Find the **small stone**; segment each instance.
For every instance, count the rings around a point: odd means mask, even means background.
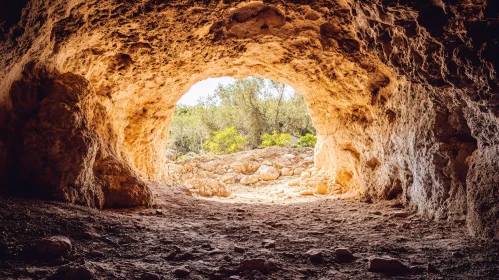
[[[288,186],[299,186],[300,184],[300,180],[295,180],[288,182]]]
[[[245,164],[240,162],[237,162],[232,164],[231,163],[230,168],[238,172],[242,173],[246,173],[247,169],[246,170],[246,166]]]
[[[285,168],[287,167],[281,169],[281,175],[284,176],[292,176],[293,174],[293,170],[292,170],[289,168]]]
[[[257,173],[262,180],[269,181],[276,180],[280,175],[279,171],[275,167],[267,165],[263,165],[258,168]]]
[[[300,178],[303,179],[307,179],[311,177],[311,174],[310,173],[305,171],[306,172],[302,172],[300,175]]]
[[[307,190],[300,192],[300,195],[303,196],[310,196],[314,195],[313,191]]]
[[[100,252],[102,251],[95,250],[91,250],[93,251],[90,251],[88,255],[91,257],[98,258],[104,257],[104,253]]]
[[[433,264],[429,263],[428,262],[427,269],[428,273],[440,273],[440,272]]]
[[[282,158],[287,159],[294,159],[295,157],[295,155],[293,154],[286,154],[282,156]]]
[[[276,244],[274,240],[268,239],[266,239],[262,241],[262,244],[264,248],[275,248]]]
[[[61,257],[67,258],[70,255],[72,247],[71,241],[67,237],[61,236],[55,236],[40,240],[36,245],[35,249],[41,258],[50,258],[55,259]]]
[[[258,258],[254,259],[249,259],[243,260],[239,267],[239,271],[250,271],[257,270],[263,273],[266,273],[270,271],[276,270],[278,267],[276,263],[270,260],[260,259],[262,258]]]
[[[409,267],[398,260],[391,258],[387,257],[383,258],[377,257],[372,257],[369,261],[368,267],[368,271],[372,272],[376,272],[395,275],[398,274],[402,274],[406,273],[410,271]]]
[[[184,278],[190,275],[191,272],[189,267],[187,266],[181,266],[183,267],[178,267],[173,270],[173,274],[178,278]]]
[[[156,209],[156,215],[162,215],[163,213],[161,209]]]
[[[171,149],[167,149],[165,153],[166,158],[171,161],[173,161],[177,160],[178,156],[178,154],[175,150]]]
[[[212,246],[210,245],[212,244],[206,243],[205,243],[201,245],[201,249],[202,248],[206,250],[213,250]]]
[[[306,169],[302,168],[298,167],[300,168],[295,168],[294,171],[294,175],[301,175],[301,173],[305,171],[305,170]]]
[[[148,272],[141,274],[140,280],[160,280],[160,277],[158,275],[151,273],[146,273]]]
[[[231,276],[227,279],[230,280],[239,280],[242,278],[239,276]]]
[[[335,251],[335,255],[338,261],[343,262],[349,262],[353,260],[354,258],[353,254],[346,248],[337,248]]]
[[[244,247],[237,245],[234,246],[234,251],[238,253],[245,253],[246,251],[246,249]]]
[[[304,254],[307,255],[309,259],[312,264],[319,264],[323,262],[324,260],[323,255],[323,251],[319,249],[311,249]]]
[[[87,268],[83,266],[76,267],[72,267],[67,265],[66,266],[62,266],[58,268],[54,275],[46,278],[49,280],[89,280],[94,278],[94,272]]]
[[[259,177],[255,175],[250,175],[246,176],[243,176],[240,181],[241,184],[244,185],[249,185],[257,183],[259,181]]]

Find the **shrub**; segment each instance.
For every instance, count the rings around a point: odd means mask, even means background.
[[[297,144],[296,143],[296,147],[315,147],[317,141],[317,137],[314,135],[309,133],[304,136],[300,137]]]
[[[208,141],[204,143],[204,147],[209,151],[209,154],[225,154],[237,152],[243,150],[246,142],[246,137],[240,136],[234,126],[231,127],[228,127],[214,133],[212,137]]]
[[[262,142],[261,147],[265,148],[273,146],[284,147],[289,147],[291,144],[291,135],[286,133],[283,133],[279,134],[275,132],[273,134],[269,134],[265,133],[261,137]]]

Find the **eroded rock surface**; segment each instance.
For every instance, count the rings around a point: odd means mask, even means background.
[[[32,167],[23,179],[37,183],[31,188],[43,196],[94,206],[142,204],[149,199],[143,180],[167,181],[165,145],[175,102],[195,83],[209,77],[229,75],[238,78],[252,75],[265,77],[289,84],[305,97],[318,133],[318,142],[315,153],[315,166],[328,174],[334,183],[342,186],[341,191],[370,200],[401,197],[404,204],[431,218],[456,220],[467,219],[468,230],[476,236],[498,237],[499,195],[498,191],[499,119],[498,78],[498,8],[494,1],[363,1],[213,1],[49,1],[19,1],[0,15],[0,53],[0,106],[0,182],[4,185],[18,183],[9,174],[22,175],[24,163]],[[66,87],[79,96],[69,95],[65,104],[47,102],[54,97],[15,100],[14,94],[19,81],[29,81],[26,90],[50,86],[56,93],[60,87]],[[68,76],[88,85],[89,90],[75,90],[64,84],[44,85],[42,76],[21,74],[32,61],[56,81]],[[125,199],[107,203],[105,190],[116,190],[127,189]],[[99,177],[90,161],[109,158],[116,163],[116,169],[99,167]],[[12,123],[12,118],[34,105],[41,109],[35,119],[31,115]],[[12,136],[24,134],[26,152],[13,148]],[[84,106],[88,93],[95,92],[91,102]],[[61,154],[46,151],[55,149],[54,143],[58,143]],[[59,119],[47,126],[47,120],[52,117]],[[39,169],[42,161],[47,170]]]

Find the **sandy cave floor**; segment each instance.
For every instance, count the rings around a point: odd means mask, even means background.
[[[156,203],[152,209],[114,210],[99,211],[69,204],[0,197],[0,279],[44,279],[62,265],[84,266],[93,271],[97,279],[139,279],[145,273],[155,274],[164,279],[176,279],[173,271],[180,267],[191,272],[185,279],[233,279],[385,279],[389,275],[367,271],[368,259],[374,256],[391,256],[410,266],[412,270],[407,274],[390,277],[397,279],[496,279],[499,274],[499,244],[473,240],[465,236],[465,224],[427,221],[411,213],[406,217],[399,213],[408,213],[394,201],[377,204],[336,200],[306,196],[306,201],[288,203],[269,200],[259,204],[237,202],[239,198],[203,199],[187,196],[181,192],[158,186],[156,190]],[[55,235],[68,236],[73,243],[71,257],[52,260],[35,259],[30,253],[30,246],[42,238]],[[343,262],[335,257],[336,248],[347,248],[354,254],[355,260]],[[307,251],[318,248],[322,253],[322,261],[312,262]],[[255,191],[262,193],[279,192],[279,181],[275,190],[271,186]],[[254,187],[248,187],[238,195],[244,200]],[[428,263],[439,271],[428,272]]]

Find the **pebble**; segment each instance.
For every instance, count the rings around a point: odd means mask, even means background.
[[[349,262],[353,260],[354,258],[353,254],[346,248],[337,248],[335,251],[335,255],[338,261],[339,260],[341,262]]]
[[[181,266],[183,267],[178,267],[173,270],[173,274],[178,278],[184,278],[190,275],[191,272],[189,267],[187,266]]]
[[[146,273],[148,272],[141,274],[140,280],[160,280],[160,277],[158,275],[151,273]]]
[[[312,264],[319,264],[323,262],[324,262],[323,253],[323,251],[319,249],[311,249],[304,254],[307,255],[309,259]]]
[[[49,258],[54,259],[62,257],[66,258],[70,255],[72,247],[71,241],[67,237],[61,236],[54,236],[47,238],[43,239],[37,242],[35,250],[39,256],[44,259]]]
[[[239,245],[235,245],[234,247],[234,251],[238,253],[245,253],[246,251],[247,250],[243,247]]]
[[[72,267],[67,265],[66,266],[62,266],[58,268],[54,275],[47,277],[47,280],[89,280],[94,278],[94,272],[87,268],[83,266],[76,267]]]
[[[239,267],[239,271],[250,271],[255,270],[259,271],[263,273],[266,273],[270,271],[276,270],[278,266],[277,265],[276,263],[272,261],[259,258],[254,258],[256,259],[247,259],[242,261]]]
[[[382,258],[378,257],[371,257],[369,260],[368,267],[368,271],[374,272],[378,272],[383,273],[396,275],[394,274],[402,274],[406,273],[410,271],[410,268],[406,265],[399,261],[399,260],[387,257]]]
[[[264,239],[262,242],[263,247],[266,248],[275,248],[276,245],[274,240],[268,239]]]
[[[102,251],[95,250],[91,250],[93,251],[90,251],[88,255],[91,257],[98,258],[104,257],[104,253],[100,252]]]
[[[239,280],[242,278],[239,276],[231,276],[227,279],[230,280]]]

